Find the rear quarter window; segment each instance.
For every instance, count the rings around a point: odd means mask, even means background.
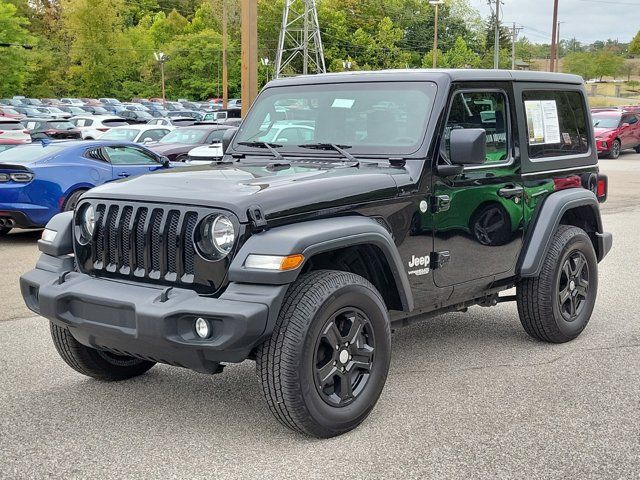
[[[590,142],[589,133],[590,127],[588,122],[587,111],[583,96],[579,91],[534,90],[522,92],[527,125],[527,131],[529,158],[534,161],[544,159],[588,154]]]
[[[24,129],[24,126],[19,122],[14,122],[0,121],[0,130],[20,130]]]

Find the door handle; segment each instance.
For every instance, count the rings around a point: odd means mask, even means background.
[[[499,190],[498,193],[499,196],[508,199],[516,198],[520,198],[523,196],[524,190],[523,186],[509,186]]]
[[[124,178],[131,176],[129,174],[125,172],[120,172],[118,176]]]

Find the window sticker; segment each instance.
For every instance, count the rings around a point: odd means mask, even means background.
[[[530,145],[549,144],[556,144],[561,143],[561,138],[557,105],[555,100],[544,100],[540,101],[525,101],[525,107]]]
[[[356,101],[353,99],[344,99],[336,98],[332,104],[332,108],[338,108],[351,109]]]

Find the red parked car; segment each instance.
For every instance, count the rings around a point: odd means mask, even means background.
[[[11,107],[7,106],[0,106],[0,117],[9,118],[19,120],[25,119],[25,115],[24,115],[20,113],[16,110]]]
[[[628,112],[610,111],[601,111],[592,114],[593,125],[596,138],[597,151],[600,156],[606,156],[610,158],[615,159],[619,157],[621,151],[627,149],[634,149],[640,154],[640,115]]]

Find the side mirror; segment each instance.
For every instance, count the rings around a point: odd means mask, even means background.
[[[486,162],[486,131],[483,129],[456,129],[451,131],[450,142],[450,160],[453,165],[480,165]]]
[[[152,138],[148,137],[147,137],[143,139],[143,143],[150,143],[154,140]]]
[[[223,155],[227,150],[229,146],[232,142],[235,136],[239,129],[235,127],[227,129],[224,133],[222,139],[222,143]]]
[[[630,125],[629,123],[625,122],[623,123],[622,123],[621,127],[626,128],[624,127],[629,127]]]
[[[162,163],[163,168],[170,168],[171,163],[169,159],[165,156],[161,156],[160,159],[161,165]]]

